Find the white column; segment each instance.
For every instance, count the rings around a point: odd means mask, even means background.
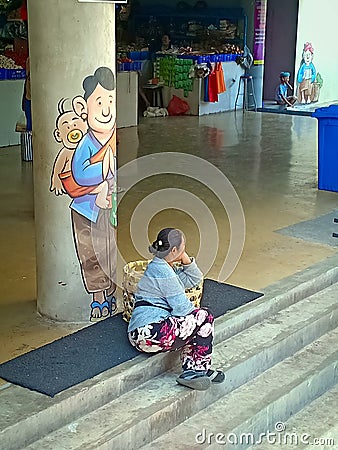
[[[91,297],[85,289],[75,248],[71,222],[70,197],[66,194],[59,196],[50,191],[52,169],[56,157],[63,144],[56,141],[53,134],[59,113],[57,107],[61,98],[69,99],[65,104],[66,109],[71,109],[71,99],[84,93],[82,83],[87,76],[92,75],[98,67],[108,67],[115,73],[115,5],[100,3],[82,3],[75,0],[28,0],[29,45],[30,55],[33,125],[33,141],[34,191],[37,259],[37,300],[38,310],[42,315],[58,321],[85,321],[89,319]],[[117,106],[114,102],[114,115]]]

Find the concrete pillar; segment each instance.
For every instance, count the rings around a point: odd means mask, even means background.
[[[92,296],[85,290],[73,237],[70,206],[72,199],[66,194],[58,196],[50,191],[52,170],[56,156],[63,147],[60,135],[54,134],[60,98],[69,99],[64,103],[60,102],[60,107],[68,110],[72,109],[72,99],[85,94],[81,83],[87,76],[92,75],[98,67],[108,67],[115,73],[115,4],[79,2],[75,0],[28,0],[29,46],[30,54],[33,130],[33,144],[34,188],[37,264],[37,303],[39,313],[54,320],[74,322],[87,321],[90,316]],[[116,98],[114,96],[113,113],[116,118]],[[77,109],[77,114],[81,115],[81,110]],[[77,104],[81,109],[81,101]]]

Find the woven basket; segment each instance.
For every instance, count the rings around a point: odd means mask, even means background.
[[[134,295],[137,289],[137,285],[144,273],[150,260],[145,260],[141,261],[137,261],[131,262],[125,265],[123,269],[123,304],[124,308],[123,315],[123,319],[127,322],[129,322],[135,303],[135,299]],[[196,286],[185,290],[186,295],[196,308],[199,308],[202,296],[203,288],[203,278],[200,283]]]

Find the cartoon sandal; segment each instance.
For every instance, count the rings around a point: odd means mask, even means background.
[[[90,306],[91,306],[91,312],[90,321],[93,322],[97,322],[105,319],[109,317],[110,315],[110,310],[108,301],[107,300],[102,303],[102,304],[96,301],[93,301]],[[99,310],[100,315],[98,316],[94,315],[94,312],[96,308]]]

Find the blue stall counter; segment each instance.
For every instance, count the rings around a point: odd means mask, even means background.
[[[331,105],[327,107],[317,108],[311,116],[318,119],[318,189],[338,192],[338,104],[336,105]]]

